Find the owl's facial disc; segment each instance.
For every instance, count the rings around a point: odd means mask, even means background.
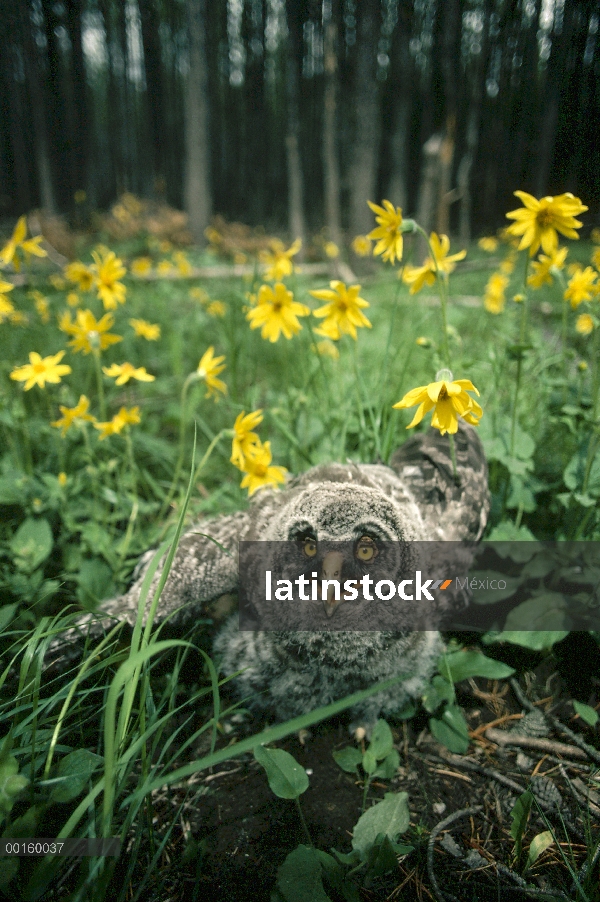
[[[335,580],[341,585],[343,581],[342,573],[344,560],[342,552],[337,551],[329,551],[325,556],[321,565],[320,580]],[[340,598],[336,600],[335,595],[335,589],[333,585],[329,585],[327,597],[323,602],[325,611],[328,618],[332,616],[338,606],[345,600],[344,596],[340,593]]]

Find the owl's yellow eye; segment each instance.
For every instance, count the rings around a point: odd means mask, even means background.
[[[359,541],[355,553],[357,558],[362,561],[367,562],[373,559],[377,553],[376,545],[372,539],[364,535]]]
[[[314,557],[316,555],[317,549],[316,541],[311,538],[306,538],[303,543],[303,550],[306,556],[310,557]]]

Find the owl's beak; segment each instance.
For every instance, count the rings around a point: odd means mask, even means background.
[[[343,553],[335,551],[330,551],[324,557],[321,568],[320,580],[326,579],[339,581],[340,589],[340,597],[338,601],[335,596],[335,587],[331,585],[328,588],[328,592],[327,599],[323,603],[327,617],[330,618],[334,613],[337,607],[344,601],[344,597],[341,591],[342,585]]]

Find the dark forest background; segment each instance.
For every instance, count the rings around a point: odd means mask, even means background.
[[[430,228],[458,233],[462,240],[495,229],[515,203],[511,193],[519,187],[538,196],[570,190],[590,206],[589,225],[600,220],[600,53],[599,44],[600,0],[282,0],[0,0],[0,216],[13,216],[41,206],[51,212],[72,214],[76,207],[105,208],[124,190],[187,209],[197,239],[213,213],[301,236],[326,226],[334,242],[372,229],[372,216],[364,200],[387,197]]]

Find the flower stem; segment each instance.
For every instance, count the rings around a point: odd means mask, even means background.
[[[447,282],[444,275],[439,269],[437,260],[429,237],[423,228],[416,223],[416,229],[425,239],[429,249],[430,257],[433,263],[436,275],[436,279],[440,300],[443,336],[442,337],[442,351],[444,364],[449,369],[451,369],[450,353],[448,337],[447,311],[448,297],[447,288],[448,290]]]
[[[525,343],[527,328],[528,303],[527,288],[527,277],[530,257],[526,250],[525,253],[525,264],[523,280],[523,292],[525,296],[522,303],[521,316],[519,335],[519,346],[517,362],[517,369],[515,381],[515,389],[511,421],[510,448],[510,457],[514,456],[518,403],[519,394],[522,370],[523,349],[522,347]]]
[[[310,846],[313,847],[313,842],[304,817],[298,796],[295,800],[299,815],[302,826],[306,837]]]
[[[186,412],[185,409],[187,394],[190,385],[197,380],[197,375],[194,371],[185,379],[182,389],[180,401],[180,419],[179,442],[178,456],[173,476],[169,490],[159,513],[159,518],[164,516],[175,493],[179,477],[182,469],[185,449]]]
[[[353,357],[356,385],[359,404],[359,415],[362,429],[366,430],[366,425],[364,417],[363,405],[367,407],[373,433],[373,437],[375,445],[375,450],[379,460],[381,460],[381,449],[379,431],[373,409],[366,396],[358,363],[356,341],[353,347]]]
[[[94,359],[97,385],[98,399],[99,403],[100,415],[102,421],[106,421],[106,409],[103,384],[103,376],[101,366],[100,350],[93,349],[93,355]]]
[[[233,430],[229,429],[222,429],[214,438],[209,445],[207,450],[198,465],[194,474],[193,483],[194,485],[199,477],[201,472],[216,446],[221,439],[226,436],[233,436]]]

